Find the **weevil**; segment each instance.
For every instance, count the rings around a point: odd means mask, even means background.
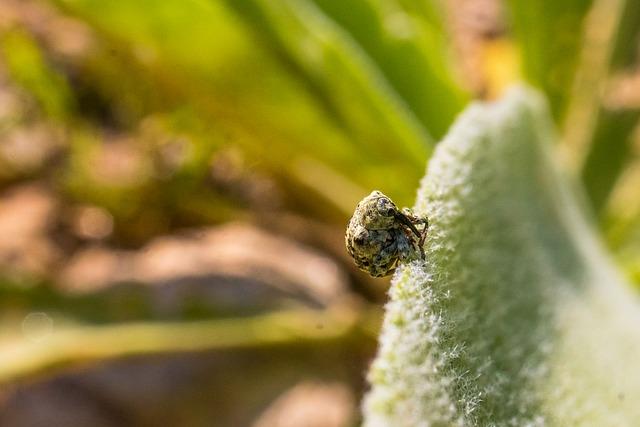
[[[357,267],[375,277],[382,277],[393,273],[398,263],[411,259],[417,251],[421,258],[425,260],[424,245],[428,229],[428,219],[424,217],[417,217],[408,207],[400,210],[389,197],[376,190],[359,202],[347,227],[345,238],[346,247],[348,252],[354,259]]]

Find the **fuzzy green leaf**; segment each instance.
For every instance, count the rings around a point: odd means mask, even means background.
[[[365,426],[440,426],[451,425],[512,426],[537,425],[562,426],[640,425],[640,369],[637,362],[640,351],[640,304],[605,255],[566,177],[554,166],[550,154],[553,137],[548,111],[535,93],[517,88],[499,103],[473,105],[462,116],[435,152],[417,198],[416,212],[428,215],[431,223],[426,262],[416,261],[400,267],[394,276],[384,322],[379,352],[369,374],[372,387],[365,402]]]

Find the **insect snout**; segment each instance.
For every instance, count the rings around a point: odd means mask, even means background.
[[[380,214],[389,217],[395,216],[397,209],[396,207],[389,199],[385,198],[380,198],[378,201],[377,205],[377,209]]]

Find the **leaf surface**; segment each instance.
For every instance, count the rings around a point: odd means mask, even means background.
[[[428,216],[431,224],[426,250],[428,259],[401,266],[393,279],[378,354],[368,376],[373,386],[364,403],[366,426],[495,425],[599,426],[604,425],[630,426],[640,424],[640,371],[636,360],[640,350],[640,309],[637,298],[610,263],[585,216],[571,183],[554,165],[550,153],[553,137],[549,115],[538,95],[525,89],[514,89],[499,103],[473,105],[462,115],[435,152],[417,197],[416,212]]]

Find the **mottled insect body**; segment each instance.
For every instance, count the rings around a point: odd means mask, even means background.
[[[405,261],[411,258],[417,250],[424,260],[423,244],[426,237],[428,222],[426,218],[419,218],[406,208],[401,211],[389,198],[379,191],[374,191],[359,203],[348,225],[345,238],[347,250],[354,259],[359,268],[375,277],[381,277],[391,274],[395,269],[399,261]],[[423,225],[422,230],[418,230],[417,225]]]

